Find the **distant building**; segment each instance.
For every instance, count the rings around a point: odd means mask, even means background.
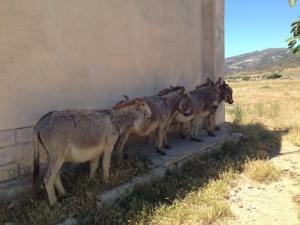
[[[250,80],[260,80],[261,79],[261,75],[251,75],[250,78]]]

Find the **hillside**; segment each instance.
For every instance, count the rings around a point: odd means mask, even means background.
[[[282,69],[300,67],[300,58],[295,56],[291,53],[287,53],[287,49],[283,48],[272,48],[270,49],[266,49],[261,51],[257,51],[226,58],[225,61],[225,72],[226,76],[238,73],[242,73],[247,72],[248,74],[259,73],[274,71],[282,71]]]

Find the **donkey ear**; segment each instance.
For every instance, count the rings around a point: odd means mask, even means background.
[[[143,101],[144,100],[138,99],[136,99],[135,102],[138,110],[142,111],[144,109],[145,105]]]
[[[216,83],[217,86],[220,86],[222,83],[222,78],[220,76]]]
[[[127,95],[123,95],[127,101],[128,99],[129,101],[129,97]]]
[[[208,78],[206,82],[206,86],[214,86],[214,82]]]
[[[205,84],[206,86],[210,86],[211,82],[211,81],[208,77]]]
[[[175,89],[174,88],[171,84],[170,87],[171,89]]]

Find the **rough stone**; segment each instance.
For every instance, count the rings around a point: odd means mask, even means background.
[[[18,164],[16,163],[10,163],[12,164],[8,164],[6,165],[0,166],[0,182],[3,181],[18,177]]]
[[[19,143],[26,143],[31,142],[32,136],[33,127],[26,127],[28,128],[17,129],[16,132],[16,142]]]
[[[0,148],[10,146],[15,144],[16,143],[16,139],[15,130],[3,130],[5,131],[0,131]]]

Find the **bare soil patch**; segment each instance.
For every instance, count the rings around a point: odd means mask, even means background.
[[[299,209],[295,201],[300,194],[300,148],[284,143],[278,155],[270,159],[275,164],[277,168],[281,170],[282,174],[278,180],[269,184],[260,184],[251,180],[243,174],[241,174],[240,178],[237,182],[237,186],[232,189],[229,194],[230,207],[234,215],[234,219],[226,222],[226,224],[235,225],[242,225],[246,224],[259,225],[268,225],[272,224],[285,225],[299,225],[300,221],[298,215]]]

